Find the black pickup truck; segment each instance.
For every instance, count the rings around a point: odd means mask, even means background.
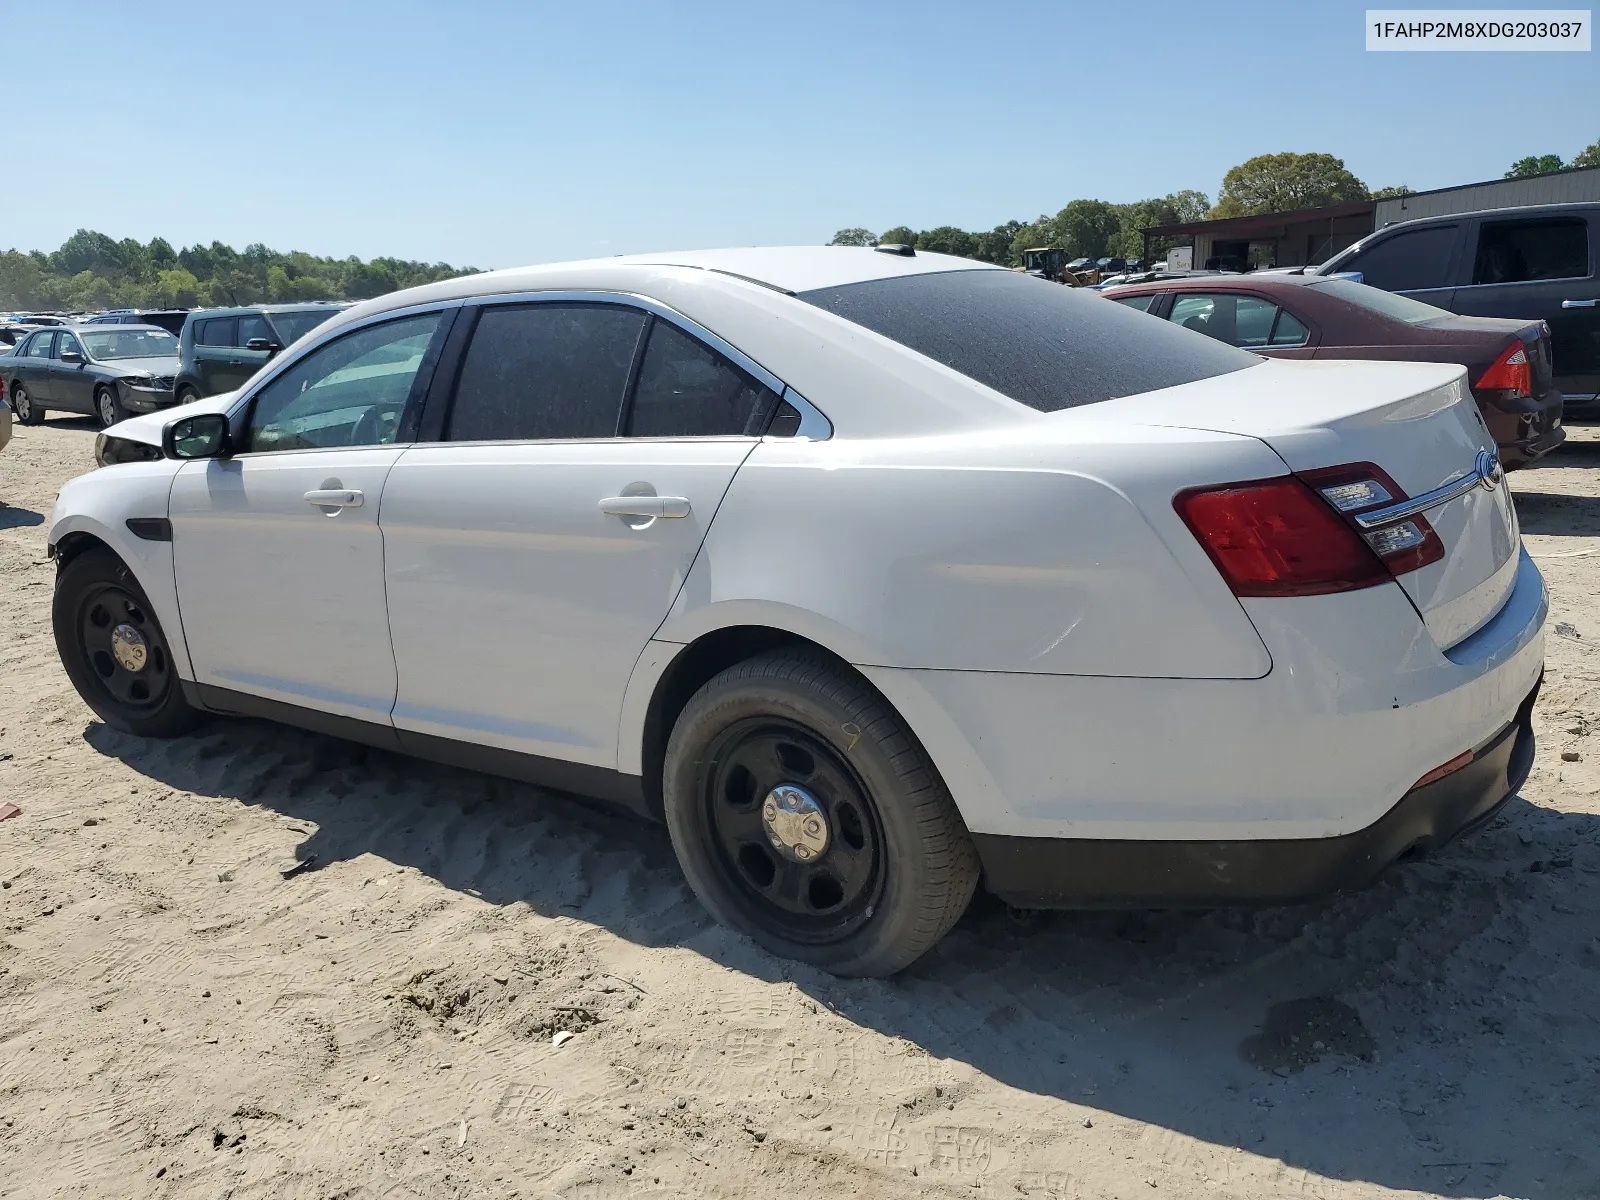
[[[1318,274],[1356,273],[1365,284],[1410,296],[1461,315],[1543,320],[1550,327],[1554,383],[1563,392],[1566,416],[1584,418],[1600,417],[1600,203],[1571,203],[1513,208],[1431,217],[1392,225],[1374,232],[1316,269]]]

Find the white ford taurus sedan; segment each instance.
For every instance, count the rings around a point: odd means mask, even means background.
[[[395,294],[350,309],[299,341],[240,391],[118,424],[101,437],[102,468],[65,486],[51,520],[55,632],[63,664],[87,703],[110,725],[141,735],[177,735],[205,712],[248,714],[623,803],[665,821],[691,887],[714,915],[775,951],[844,974],[890,974],[926,952],[961,915],[977,883],[1024,907],[1277,902],[1365,885],[1402,854],[1439,844],[1487,817],[1525,780],[1534,754],[1529,712],[1541,677],[1546,595],[1459,366],[1268,361],[1089,294],[962,259],[841,246],[664,254],[489,273]]]

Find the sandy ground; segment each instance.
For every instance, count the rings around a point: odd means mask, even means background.
[[[1552,464],[1513,477],[1525,530],[1553,591],[1548,674],[1536,719],[1542,747],[1531,781],[1490,828],[1356,896],[1316,906],[1255,912],[1049,915],[1024,923],[983,899],[937,951],[895,982],[843,982],[772,959],[709,922],[681,881],[664,833],[505,781],[421,764],[257,722],[217,721],[187,739],[162,744],[117,734],[91,718],[59,669],[47,621],[52,582],[42,525],[60,482],[91,467],[88,422],[55,417],[0,453],[0,800],[23,808],[0,831],[0,1196],[181,1197],[1139,1197],[1600,1196],[1600,737],[1600,605],[1600,429],[1580,430]]]

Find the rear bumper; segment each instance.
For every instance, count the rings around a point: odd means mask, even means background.
[[[1480,402],[1480,409],[1490,434],[1494,438],[1502,465],[1508,470],[1526,466],[1553,450],[1566,440],[1566,431],[1563,424],[1563,397],[1560,391],[1552,388],[1535,400],[1519,401],[1528,405],[1526,409],[1502,409],[1490,403]]]
[[[1167,841],[1068,839],[974,835],[988,888],[1007,902],[1028,908],[1133,908],[1290,902],[1365,888],[1400,857],[1436,848],[1489,819],[1526,781],[1536,753],[1530,714],[1539,689],[1537,684],[1520,705],[1515,719],[1479,748],[1470,764],[1432,783],[1410,790],[1380,819],[1362,830],[1330,838],[1222,841]]]
[[[1231,843],[1318,841],[1355,835],[1381,821],[1426,773],[1468,751],[1489,745],[1512,721],[1542,674],[1547,596],[1535,563],[1522,551],[1510,593],[1489,623],[1446,651],[1436,645],[1397,583],[1332,596],[1246,600],[1274,663],[1267,676],[1244,680],[1097,677],[859,667],[911,726],[930,755],[973,834],[1041,841]]]

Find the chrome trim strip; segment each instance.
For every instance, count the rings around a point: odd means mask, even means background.
[[[1364,529],[1372,529],[1417,515],[1463,496],[1476,487],[1491,486],[1479,471],[1473,470],[1427,493],[1386,507],[1354,515],[1355,522]]]

